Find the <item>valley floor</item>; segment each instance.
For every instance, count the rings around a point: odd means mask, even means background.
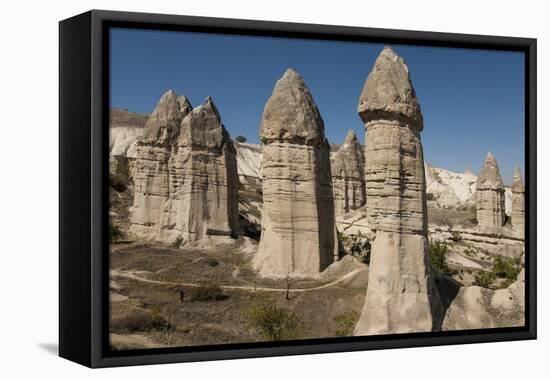
[[[291,339],[315,339],[350,335],[363,305],[369,268],[350,257],[342,261],[320,280],[271,280],[258,278],[251,268],[250,240],[242,239],[233,245],[214,249],[175,249],[153,244],[132,243],[128,244],[113,244],[111,254],[111,277],[110,338],[113,349],[125,349],[222,344]]]

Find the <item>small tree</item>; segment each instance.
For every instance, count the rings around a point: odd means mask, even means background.
[[[237,142],[242,143],[246,143],[247,139],[246,137],[242,136],[237,136],[236,139]]]
[[[430,260],[432,268],[438,272],[448,272],[449,268],[448,269],[447,256],[447,245],[436,241],[431,243],[430,242],[429,250]]]

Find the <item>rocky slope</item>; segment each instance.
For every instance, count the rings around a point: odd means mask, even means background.
[[[143,134],[143,129],[147,121],[148,116],[144,114],[132,112],[121,109],[111,109],[110,114],[110,131],[109,150],[111,156],[127,156],[129,147],[135,143],[138,138]]]

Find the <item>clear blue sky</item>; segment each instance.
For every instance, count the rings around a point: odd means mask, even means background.
[[[198,106],[209,94],[216,104],[226,127],[232,136],[244,135],[249,141],[257,144],[262,111],[275,83],[289,66],[299,72],[308,86],[324,119],[327,138],[332,143],[340,144],[351,127],[364,142],[364,129],[356,110],[359,95],[365,80],[383,44],[219,35],[198,33],[113,29],[111,33],[111,106],[146,113],[153,110],[161,94],[170,88],[189,98],[193,106]],[[514,166],[519,164],[524,173],[524,58],[523,53],[392,45],[408,64],[424,117],[425,126],[422,135],[425,159],[430,164],[460,173],[468,166],[477,174],[489,149],[496,155],[505,184],[510,185]]]

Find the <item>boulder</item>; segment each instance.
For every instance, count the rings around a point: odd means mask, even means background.
[[[312,97],[302,78],[293,69],[288,69],[283,76],[276,84],[272,94],[265,106],[262,118],[260,136],[263,143],[262,179],[263,204],[261,225],[262,229],[259,249],[253,261],[254,267],[261,276],[278,278],[287,276],[298,277],[317,277],[327,266],[333,262],[338,253],[333,197],[331,182],[330,149],[324,134],[324,123]]]
[[[343,144],[331,158],[331,166],[335,214],[337,216],[344,214],[357,209],[364,205],[366,200],[365,181],[365,171],[364,154],[363,149],[354,131],[350,129]]]
[[[476,183],[476,216],[479,227],[488,233],[498,234],[505,222],[505,191],[496,159],[490,151],[487,156],[479,176]]]
[[[447,310],[443,323],[442,330],[455,330],[478,329],[525,326],[525,274],[523,269],[518,276],[516,282],[504,289],[492,290],[477,286],[461,287],[454,299]]]
[[[428,246],[426,188],[423,153],[420,132],[423,128],[423,119],[406,64],[390,47],[385,47],[377,59],[360,96],[358,108],[359,115],[365,124],[366,136],[366,185],[367,203],[366,208],[368,225],[376,234],[372,247],[365,303],[359,320],[354,331],[354,335],[366,335],[431,331],[433,327],[431,308],[433,288],[430,281]]]

